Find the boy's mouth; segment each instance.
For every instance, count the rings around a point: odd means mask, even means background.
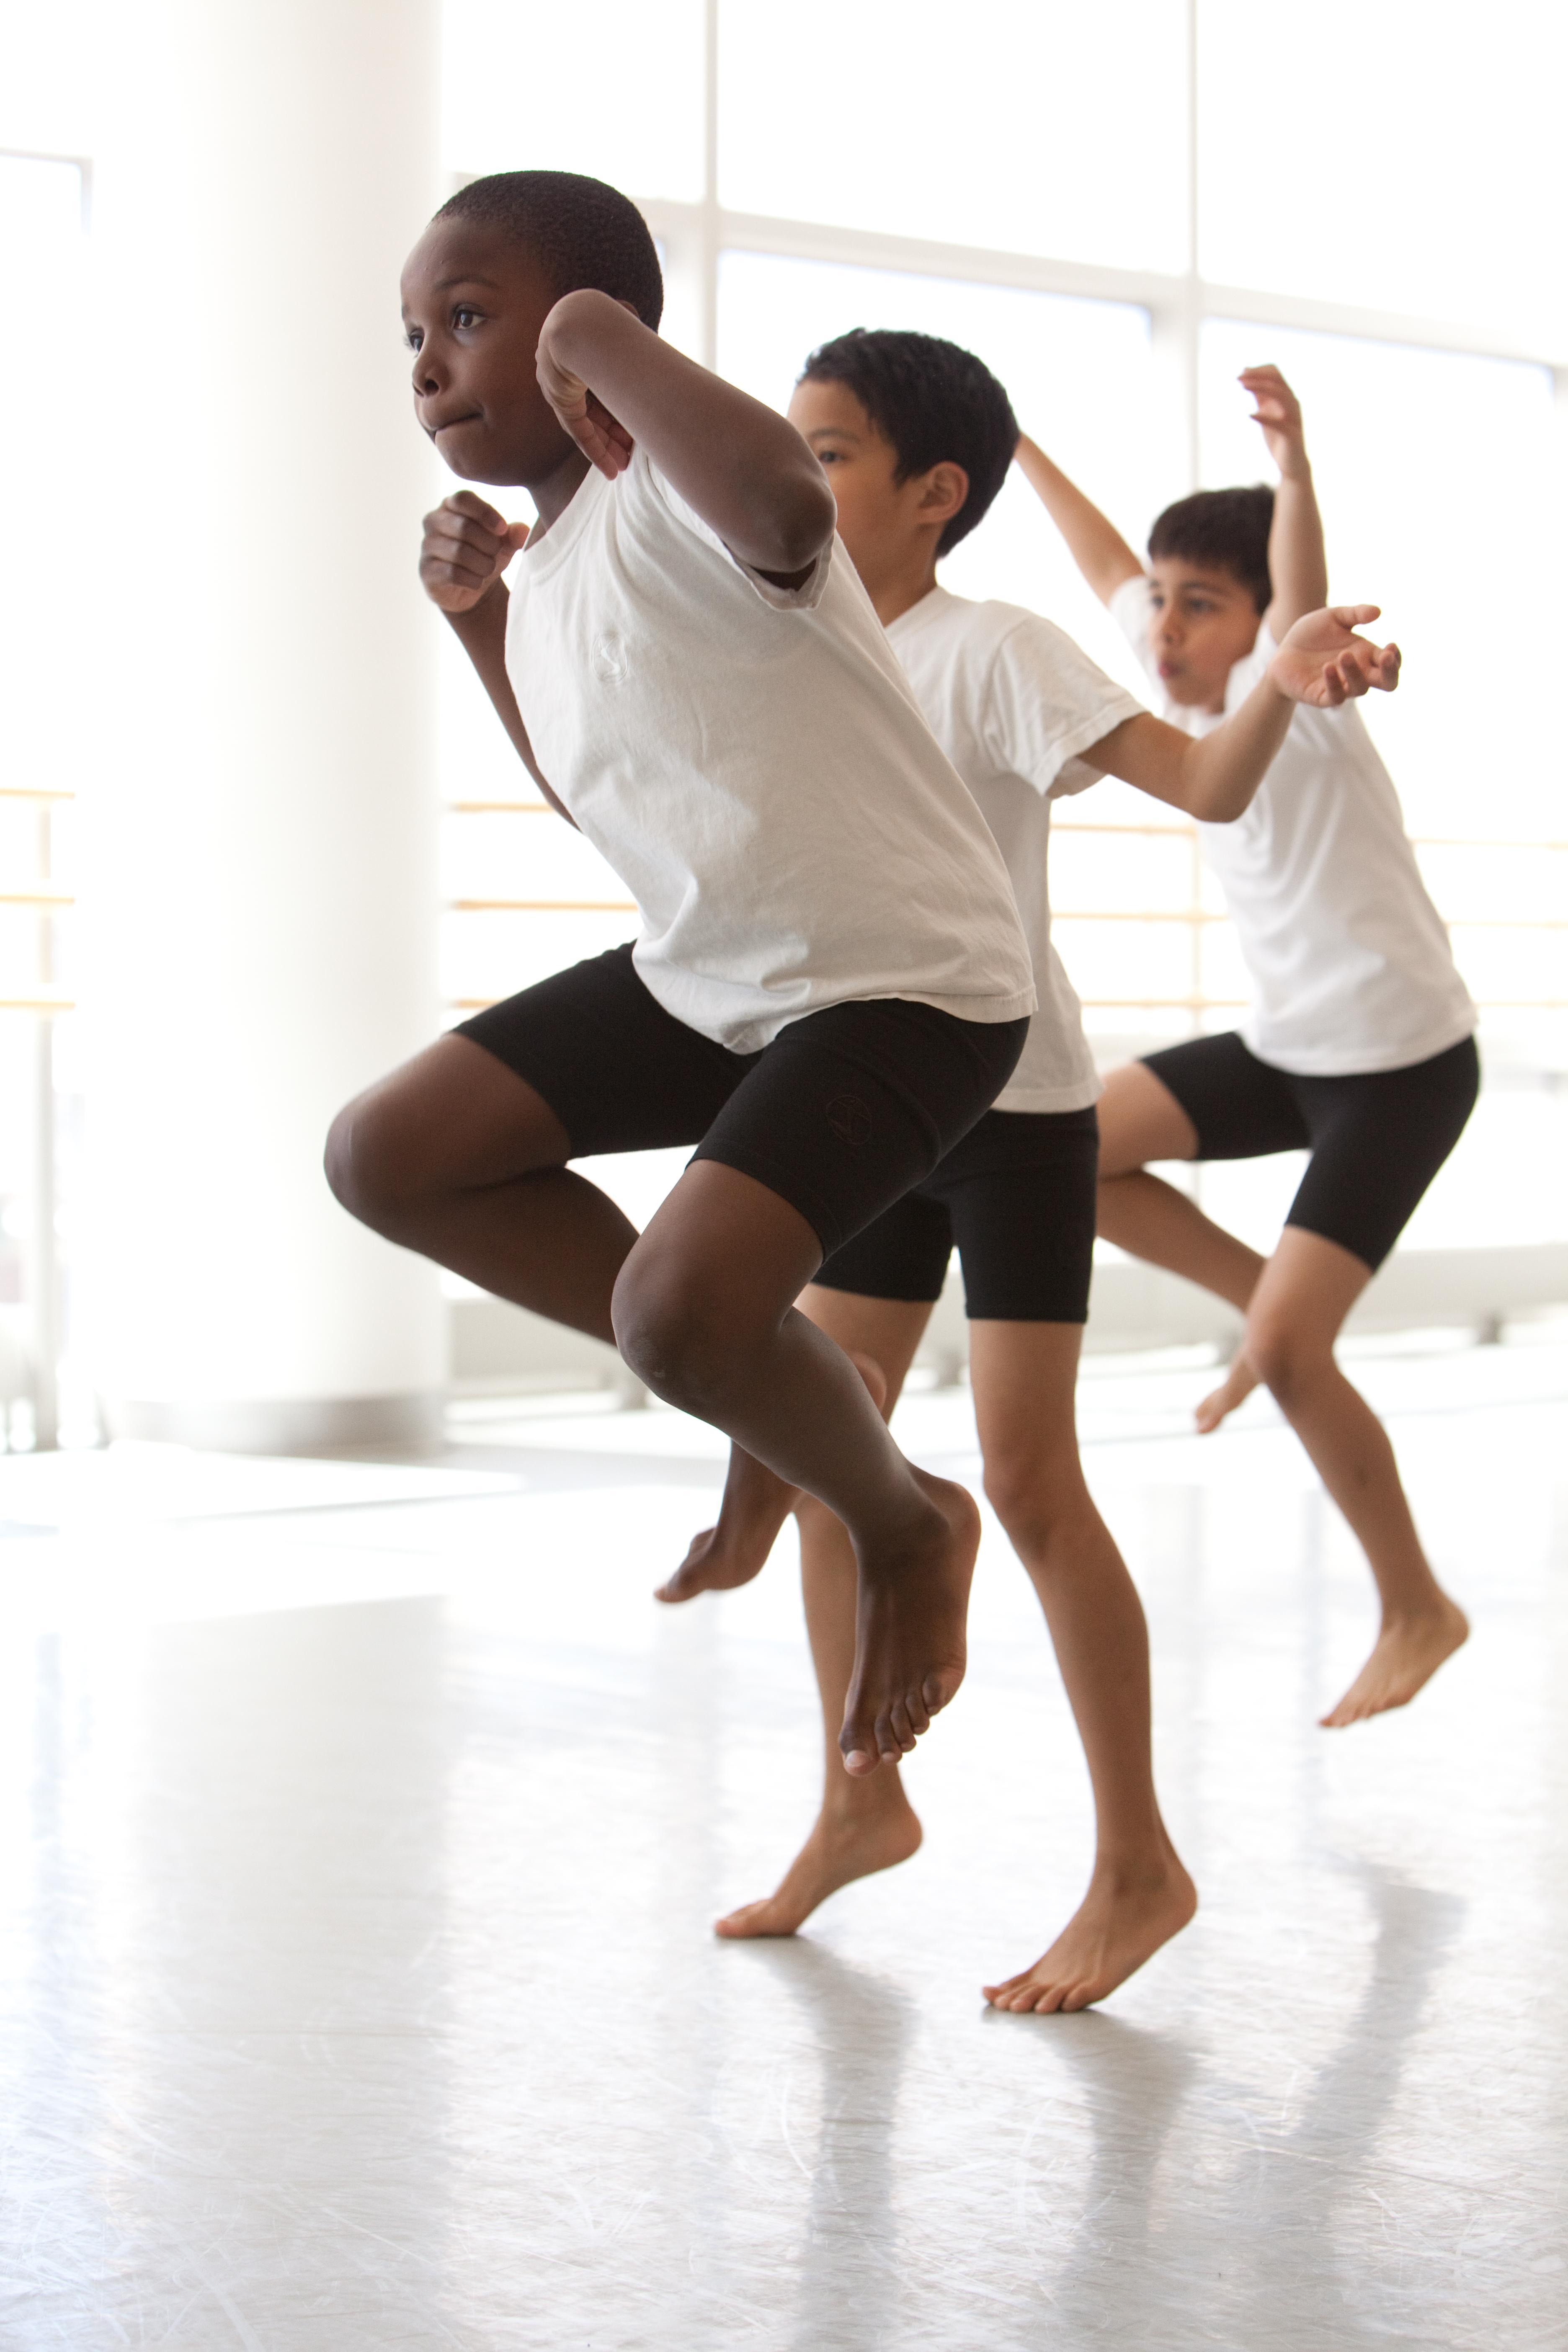
[[[443,418],[438,421],[428,424],[426,428],[431,438],[436,441],[443,432],[477,420],[479,412],[468,412],[459,415]]]

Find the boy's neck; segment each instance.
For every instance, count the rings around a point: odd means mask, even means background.
[[[857,567],[880,622],[886,629],[937,588],[935,554],[923,544],[906,551],[886,554],[868,571]]]
[[[566,508],[590,470],[590,460],[575,445],[569,445],[559,462],[542,478],[523,484],[539,515],[533,536],[542,536]]]

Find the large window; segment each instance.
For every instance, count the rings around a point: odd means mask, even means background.
[[[0,568],[0,636],[5,756],[0,766],[0,1444],[53,1439],[59,1419],[56,1379],[69,1307],[52,1228],[69,1223],[81,1101],[78,1041],[70,1015],[73,809],[83,750],[73,718],[82,706],[85,636],[66,616],[77,614],[93,559],[80,490],[84,438],[80,409],[84,232],[89,187],[85,164],[72,157],[0,152],[0,307],[13,325],[14,363],[0,373],[0,502],[6,524],[7,559]]]
[[[584,51],[578,92],[534,138],[525,66],[564,39],[552,11],[513,0],[448,0],[447,162],[455,176],[528,160],[602,171],[639,197],[665,252],[674,339],[781,407],[808,350],[849,324],[911,325],[971,344],[1007,383],[1020,416],[1140,544],[1158,507],[1196,484],[1267,478],[1268,461],[1234,376],[1247,361],[1277,359],[1302,392],[1329,534],[1333,593],[1378,599],[1408,658],[1402,693],[1367,713],[1398,783],[1419,855],[1483,1013],[1489,1089],[1480,1116],[1412,1230],[1430,1244],[1494,1240],[1500,1178],[1510,1176],[1510,1239],[1563,1234],[1562,1075],[1568,1071],[1568,798],[1549,684],[1568,615],[1561,562],[1568,306],[1559,246],[1568,174],[1552,110],[1568,39],[1559,13],[1515,0],[1486,14],[1443,0],[1381,0],[1356,18],[1354,48],[1244,0],[1112,0],[1090,11],[1043,0],[979,0],[967,11],[855,0],[796,23],[750,0],[643,0],[595,19],[617,68],[608,88]],[[1185,826],[1110,783],[1061,812],[1052,854],[1058,939],[1104,1056],[1234,1021],[1246,984],[1233,939]],[[624,893],[584,845],[538,817],[485,812],[455,823],[449,967],[454,998],[492,994],[628,930]],[[1134,684],[1125,649],[1017,479],[945,573],[956,591],[1033,604]],[[504,745],[454,668],[446,742],[452,800],[531,799]],[[1207,1178],[1215,1209],[1264,1239],[1295,1178],[1286,1162]]]
[[[1139,543],[1160,506],[1196,483],[1259,478],[1268,466],[1234,379],[1245,361],[1279,359],[1306,399],[1337,593],[1378,596],[1408,658],[1401,695],[1368,709],[1483,1018],[1489,1089],[1480,1114],[1412,1229],[1415,1242],[1479,1242],[1531,1240],[1568,1235],[1563,1081],[1568,1071],[1568,803],[1553,692],[1568,605],[1561,558],[1568,446],[1568,154],[1558,126],[1568,15],[1530,0],[1370,0],[1349,33],[1237,0],[974,0],[969,9],[843,0],[824,19],[742,0],[605,0],[588,19],[532,0],[447,0],[442,115],[451,179],[525,162],[600,173],[638,198],[665,254],[671,338],[780,406],[809,348],[848,324],[913,324],[973,345],[1008,383],[1020,415]],[[78,481],[89,439],[71,412],[93,136],[78,9],[13,10],[0,83],[0,287],[26,357],[0,383],[0,489],[15,556],[0,575],[8,758],[0,806],[0,1436],[20,1360],[58,1342],[35,1202],[45,1181],[68,1195],[78,1055],[71,1018],[71,829],[83,638],[58,613],[112,614],[95,583],[124,593],[123,530],[89,528]],[[1052,856],[1058,937],[1103,1057],[1234,1020],[1244,985],[1233,939],[1185,826],[1109,783],[1061,810]],[[447,645],[441,755],[447,800],[446,984],[454,1014],[628,934],[634,919],[617,877],[539,804],[451,643]],[[1133,684],[1127,653],[1018,479],[947,570],[956,590],[1035,604]],[[1205,1178],[1215,1209],[1265,1239],[1294,1174],[1276,1165]],[[628,1206],[645,1208],[667,1171],[655,1165],[626,1181]]]

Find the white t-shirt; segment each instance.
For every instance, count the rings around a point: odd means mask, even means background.
[[[994,1108],[1003,1111],[1053,1112],[1081,1108],[1096,1100],[1100,1088],[1077,997],[1050,939],[1047,858],[1051,801],[1098,782],[1100,772],[1077,757],[1143,708],[1107,676],[1058,626],[1025,609],[1002,603],[963,600],[938,587],[892,624],[888,633],[936,739],[977,801],[1005,860],[1031,952],[1039,1003],[1019,1065]]]
[[[1353,703],[1331,710],[1298,705],[1286,739],[1247,813],[1232,824],[1199,824],[1202,854],[1222,885],[1252,983],[1252,1001],[1241,1033],[1260,1060],[1305,1076],[1363,1074],[1405,1066],[1431,1058],[1473,1033],[1479,1015],[1454,962],[1447,931],[1422,883],[1394,785]],[[1142,576],[1127,581],[1110,608],[1155,679],[1149,582]],[[1252,653],[1233,666],[1226,684],[1226,714],[1235,709],[1260,679],[1278,647],[1262,625]],[[1194,736],[1220,724],[1219,716],[1168,704],[1163,715]]]
[[[507,667],[542,774],[632,892],[642,919],[634,963],[656,1001],[683,1024],[738,1053],[761,1049],[791,1020],[837,1003],[901,997],[984,1024],[1028,1014],[1037,1003],[1029,960],[1004,863],[980,813],[925,725],[853,566],[835,540],[799,590],[779,589],[740,564],[639,450],[616,482],[591,471],[556,522],[512,563]]]

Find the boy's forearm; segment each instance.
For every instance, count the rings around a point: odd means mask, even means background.
[[[446,616],[468,654],[515,750],[548,803],[570,824],[576,824],[539,771],[506,667],[505,649],[509,594],[504,583],[498,581],[470,610]]]
[[[1293,705],[1270,678],[1265,677],[1234,714],[1205,738],[1195,740],[1147,712],[1123,722],[1087,753],[1095,765],[1201,822],[1226,823],[1239,817],[1249,804],[1289,730]]]
[[[565,297],[552,313],[545,331],[559,362],[581,378],[655,461],[662,474],[742,562],[763,572],[792,574],[807,571],[834,534],[837,509],[826,477],[803,438],[786,420],[678,352],[607,296],[586,290]]]
[[[1142,567],[1136,555],[1108,519],[1027,436],[1020,436],[1015,459],[1051,517],[1089,587],[1107,604],[1128,579],[1141,574]]]
[[[1283,476],[1277,489],[1268,550],[1272,597],[1268,615],[1271,634],[1279,643],[1297,620],[1328,604],[1328,578],[1324,536],[1310,465],[1303,455],[1298,467]]]
[[[1295,707],[1270,677],[1264,677],[1231,717],[1206,736],[1197,740],[1183,737],[1187,748],[1184,806],[1200,822],[1225,823],[1236,821],[1249,806],[1268,770],[1283,745]]]

